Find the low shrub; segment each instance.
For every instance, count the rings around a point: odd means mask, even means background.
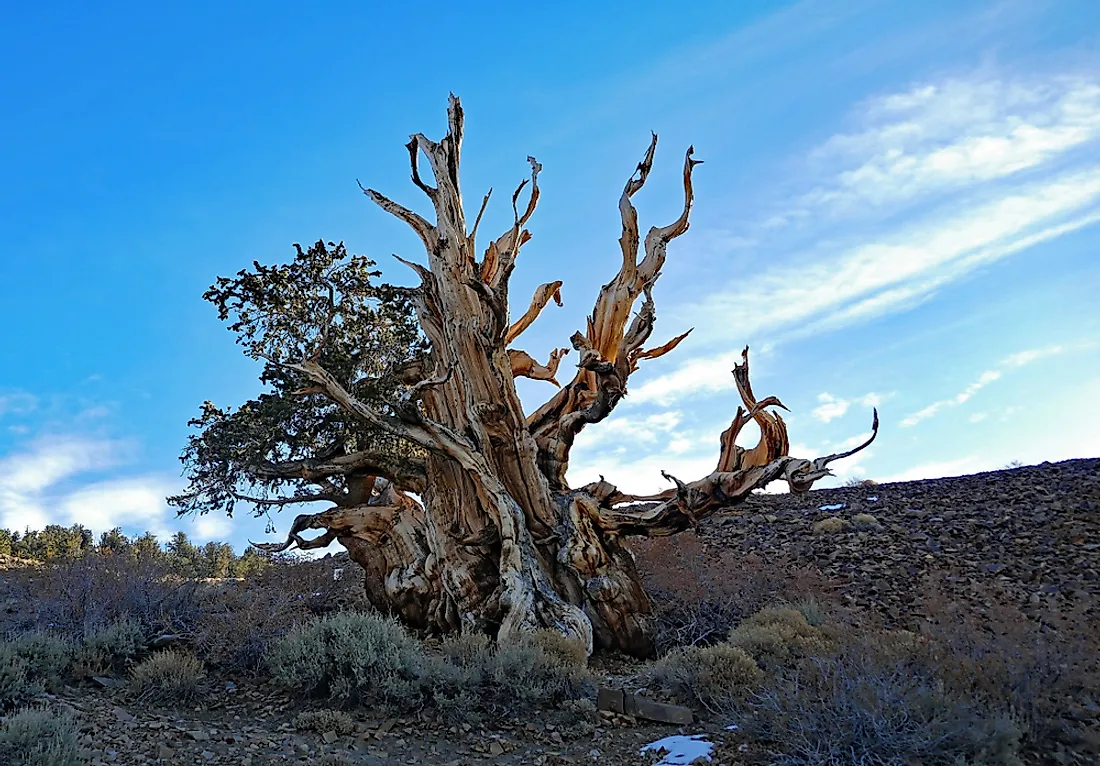
[[[168,562],[130,556],[93,553],[77,559],[64,559],[42,567],[33,594],[42,624],[48,624],[68,635],[83,636],[122,620],[135,621],[147,635],[185,631],[192,625],[198,609],[196,594],[200,583],[182,578],[173,572]]]
[[[946,766],[962,763],[1004,766],[1017,766],[1021,731],[1006,709],[986,706],[976,699],[951,695],[933,668],[912,660],[900,660],[872,645],[857,643],[841,651],[809,658],[792,667],[782,668],[748,699],[743,729],[779,747],[773,763],[783,766],[868,765],[920,762],[926,766]]]
[[[196,652],[207,663],[233,672],[252,672],[262,667],[264,654],[274,641],[284,636],[296,625],[307,621],[312,613],[302,594],[274,580],[275,574],[288,579],[288,573],[278,568],[275,572],[266,571],[255,577],[240,581],[230,580],[206,586],[199,596],[201,608],[195,618],[191,631]]]
[[[812,529],[815,534],[832,534],[846,531],[851,527],[851,523],[847,520],[839,517],[828,517],[814,523]]]
[[[707,647],[688,647],[675,650],[656,663],[650,671],[652,680],[690,702],[696,702],[715,713],[729,713],[738,707],[750,692],[764,680],[764,673],[750,655],[741,648],[722,643]]]
[[[28,678],[52,687],[65,675],[73,660],[75,650],[73,644],[58,636],[41,632],[30,632],[19,635],[7,642],[16,655],[23,660]]]
[[[396,621],[371,614],[349,613],[334,614],[294,628],[284,637],[275,641],[266,655],[266,662],[274,678],[287,687],[315,696],[325,696],[350,703],[377,704],[404,710],[417,709],[426,703],[424,683],[428,661],[422,647]]]
[[[531,707],[554,705],[587,692],[586,650],[550,631],[539,631],[502,647],[481,636],[460,636],[445,638],[440,653],[431,653],[393,620],[372,614],[338,613],[295,628],[272,646],[265,659],[274,678],[288,687],[313,695],[354,704],[378,705],[403,711],[431,708],[449,718],[469,718],[480,712],[507,714]]]
[[[773,556],[766,561],[756,553],[706,546],[697,534],[685,533],[671,537],[631,540],[631,547],[637,558],[638,569],[653,604],[653,632],[657,653],[662,655],[678,646],[705,645],[723,642],[732,627],[755,611],[781,600],[796,602],[811,598],[836,609],[836,594],[830,588],[831,582],[818,571],[792,558]]]
[[[785,602],[785,605],[799,612],[810,626],[815,627],[819,627],[826,623],[828,615],[828,611],[825,605],[821,603],[818,599],[812,596],[808,596],[791,602]]]
[[[483,659],[484,664],[478,675],[482,687],[477,691],[482,700],[482,707],[495,711],[513,713],[522,708],[551,706],[579,696],[588,680],[585,664],[587,657],[586,649],[555,631],[540,630],[513,643],[495,646],[493,651]]]
[[[321,733],[333,731],[341,735],[352,734],[355,730],[355,721],[347,713],[336,710],[318,710],[299,713],[295,718],[294,723],[295,727],[300,730]]]
[[[852,526],[858,530],[873,529],[877,529],[882,526],[874,515],[865,513],[860,513],[853,516],[851,520]]]
[[[130,673],[133,686],[140,699],[163,705],[183,704],[193,701],[198,695],[204,674],[203,664],[192,655],[172,650],[167,650],[156,653],[136,665]]]
[[[38,708],[28,708],[7,718],[0,726],[0,763],[24,766],[78,766],[83,760],[79,757],[78,734],[75,723],[67,715],[56,715],[47,710]]]
[[[730,632],[728,639],[730,645],[741,648],[757,662],[767,667],[773,667],[787,664],[796,659],[822,651],[827,644],[820,630],[811,625],[801,612],[791,607],[769,607],[751,615]]]
[[[0,644],[0,712],[21,706],[43,691],[41,684],[34,681],[29,677],[26,661],[16,652],[13,646],[6,644]]]
[[[122,618],[105,626],[93,628],[85,635],[83,645],[75,652],[74,663],[86,675],[95,675],[113,671],[123,671],[143,651],[146,645],[145,637],[140,624],[134,618]]]

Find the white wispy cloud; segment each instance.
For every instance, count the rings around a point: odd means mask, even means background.
[[[68,436],[40,439],[0,459],[0,527],[16,530],[40,529],[49,524],[82,524],[96,534],[117,527],[138,531],[150,531],[164,538],[176,528],[191,526],[174,520],[164,498],[178,488],[176,481],[160,475],[112,476],[132,455],[133,445],[126,441]],[[198,540],[219,539],[230,533],[229,521],[219,517],[204,517],[189,530]]]
[[[1065,349],[1060,344],[1046,347],[1026,350],[1012,354],[1002,360],[997,368],[984,371],[981,375],[956,395],[933,402],[922,409],[904,418],[899,424],[903,427],[911,427],[933,416],[943,409],[964,404],[985,387],[1001,378],[1005,369],[1013,369],[1025,366],[1041,359],[1062,353]],[[971,422],[979,422],[972,419]]]
[[[920,464],[888,476],[883,477],[880,481],[885,482],[902,482],[965,475],[997,469],[1003,465],[995,459],[981,455],[971,455],[952,460],[934,461]]]
[[[151,531],[163,539],[171,535],[172,531],[168,523],[170,515],[164,499],[173,489],[174,485],[156,476],[113,479],[83,486],[52,500],[54,510],[52,514],[60,523],[81,524],[97,533],[117,527],[132,528]]]
[[[863,124],[857,132],[835,135],[812,153],[811,160],[821,167],[838,168],[800,200],[809,208],[824,206],[831,212],[851,213],[871,206],[879,208],[977,183],[999,180],[1053,161],[1100,139],[1100,82],[1086,77],[1066,75],[1043,78],[998,78],[978,74],[917,85],[909,90],[869,100],[858,113],[857,120]]]
[[[1100,222],[1100,169],[1093,150],[1100,142],[1100,80],[1071,73],[1017,78],[982,73],[923,83],[861,103],[854,112],[860,129],[836,133],[809,153],[803,168],[812,180],[786,195],[779,211],[763,215],[755,230],[747,226],[745,240],[755,240],[755,261],[774,265],[690,304],[670,308],[676,323],[697,327],[695,342],[727,341],[731,327],[745,340],[761,337],[783,341],[818,334],[912,308],[980,268],[1037,245]],[[672,404],[685,395],[722,390],[731,384],[722,374],[734,354],[688,359],[678,371],[649,379],[634,392],[639,400]],[[793,234],[786,224],[801,222]]]
[[[825,424],[845,414],[849,407],[849,402],[843,399],[839,399],[826,392],[818,395],[818,401],[822,403],[812,411],[812,416]]]
[[[682,412],[670,410],[651,414],[630,416],[620,413],[615,413],[596,427],[583,430],[577,438],[578,448],[591,449],[608,441],[638,445],[654,445],[660,440],[667,442],[669,436],[682,421]]]
[[[824,249],[810,259],[771,270],[730,291],[711,294],[684,315],[693,326],[725,333],[733,326],[745,337],[798,325],[820,331],[862,321],[923,300],[948,283],[1022,249],[1100,221],[1100,165],[1008,192],[993,200],[961,210],[938,211],[892,232],[882,233],[865,242],[830,252]]]
[[[17,415],[23,415],[32,412],[37,408],[38,400],[34,395],[24,392],[15,392],[8,394],[0,394],[0,417],[10,414]]]
[[[666,405],[680,400],[688,395],[703,392],[716,392],[735,388],[735,382],[731,372],[734,366],[740,359],[740,353],[729,352],[709,357],[699,357],[683,361],[674,371],[653,377],[630,389],[624,402],[630,405],[653,403]]]

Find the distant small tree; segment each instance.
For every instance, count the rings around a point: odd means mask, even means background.
[[[102,554],[108,554],[115,555],[128,553],[132,544],[118,526],[112,529],[101,534],[98,546],[98,552]]]
[[[204,565],[202,569],[203,576],[213,578],[224,578],[229,576],[233,562],[236,557],[232,548],[229,544],[210,541],[203,547],[202,552]]]
[[[0,555],[13,555],[13,535],[8,529],[0,529]]]
[[[131,553],[140,561],[152,561],[156,560],[162,556],[163,552],[157,536],[148,531],[139,537],[135,538],[131,544]]]
[[[192,544],[185,532],[180,531],[175,533],[166,545],[166,554],[171,567],[177,573],[186,576],[193,576],[198,575],[202,567],[202,554],[198,547]]]
[[[241,556],[235,557],[231,565],[230,572],[230,576],[237,577],[248,577],[257,574],[272,565],[271,559],[267,556],[262,554],[253,547],[248,547]]]

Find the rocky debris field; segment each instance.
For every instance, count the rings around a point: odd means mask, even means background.
[[[712,722],[679,727],[661,726],[627,716],[549,712],[532,721],[447,725],[437,721],[373,716],[371,710],[350,710],[354,731],[306,731],[294,725],[298,711],[321,709],[288,699],[284,693],[261,683],[236,685],[232,682],[212,692],[198,708],[183,710],[158,709],[137,703],[121,689],[67,689],[56,697],[57,704],[72,711],[82,727],[82,745],[90,766],[142,766],[155,764],[257,766],[298,763],[369,766],[420,764],[427,766],[464,766],[470,764],[652,764],[659,760],[659,754],[641,754],[643,746],[677,733],[702,736],[715,745],[713,763],[735,764],[753,747],[738,732]]]
[[[1029,612],[1082,608],[1092,619],[1097,616],[1093,605],[1100,594],[1100,459],[1083,459],[942,479],[818,490],[802,495],[755,495],[733,513],[716,515],[703,523],[699,533],[707,545],[727,549],[768,562],[776,559],[814,568],[833,581],[846,603],[881,614],[889,623],[905,623],[925,615],[924,591],[914,585],[933,579],[947,600],[970,603],[978,613],[989,608],[989,593],[1000,593]],[[836,518],[845,523],[819,522]]]

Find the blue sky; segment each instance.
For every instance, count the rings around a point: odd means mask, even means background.
[[[4,241],[0,318],[8,329],[0,348],[0,526],[19,529],[57,522],[228,539],[239,546],[262,535],[262,522],[214,517],[174,520],[162,498],[182,486],[177,458],[201,401],[235,405],[258,391],[257,365],[241,355],[201,294],[217,275],[291,255],[291,243],[333,238],[382,262],[391,281],[408,279],[388,255],[419,256],[417,239],[358,193],[356,178],[408,204],[423,201],[407,178],[408,133],[442,134],[447,91],[461,95],[468,116],[463,185],[472,201],[490,186],[508,188],[524,176],[528,153],[543,162],[543,198],[512,286],[524,297],[542,282],[563,278],[564,308],[551,306],[523,338],[523,348],[542,359],[582,324],[600,286],[616,269],[617,197],[654,129],[661,135],[655,170],[637,199],[643,226],[667,222],[678,212],[681,153],[691,143],[701,159],[692,229],[674,244],[656,294],[660,337],[697,328],[677,352],[642,368],[617,413],[579,438],[570,477],[575,484],[600,474],[633,492],[664,488],[660,470],[691,479],[712,470],[719,435],[738,404],[729,371],[744,344],[752,345],[755,390],[786,402],[794,453],[811,457],[864,437],[876,404],[884,422],[876,445],[838,468],[839,478],[918,479],[1100,453],[1100,49],[1100,4],[1087,0],[996,2],[558,3],[547,5],[421,3],[402,10],[360,3],[298,4],[7,4],[0,52],[0,234]],[[552,393],[548,384],[520,380],[523,401],[532,409]],[[498,203],[485,226],[511,214]]]

